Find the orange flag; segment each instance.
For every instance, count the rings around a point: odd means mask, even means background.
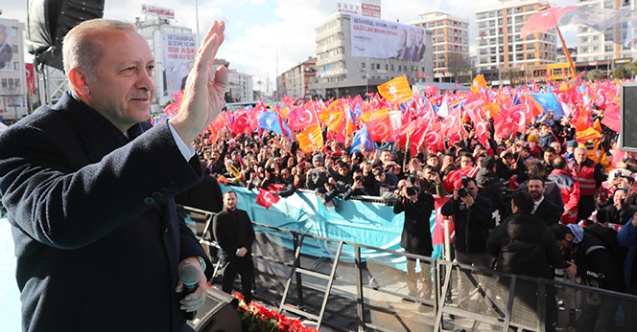
[[[586,129],[585,130],[576,132],[576,136],[575,139],[576,141],[581,143],[590,140],[598,139],[602,137],[602,134],[598,132],[598,131],[590,127]]]
[[[317,149],[323,148],[323,139],[321,130],[319,125],[315,125],[305,129],[297,135],[299,146],[304,153],[310,153]]]
[[[336,100],[329,105],[326,109],[320,112],[318,116],[320,121],[324,124],[331,130],[335,132],[341,132],[344,124],[345,115],[344,113],[343,98]]]
[[[473,93],[477,93],[483,88],[487,89],[487,84],[483,74],[477,76],[473,79],[471,89]]]
[[[405,102],[413,98],[413,94],[411,88],[407,79],[405,75],[398,77],[393,79],[378,86],[378,91],[389,103],[393,104],[397,104]]]

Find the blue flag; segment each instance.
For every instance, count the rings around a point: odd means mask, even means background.
[[[265,130],[269,130],[281,135],[283,135],[283,132],[279,122],[277,113],[273,112],[264,112],[258,115],[258,124],[259,128],[263,128]]]
[[[531,95],[540,107],[543,109],[544,113],[549,112],[553,112],[554,118],[559,120],[564,114],[561,105],[559,101],[554,93],[532,93]]]
[[[375,149],[375,146],[373,142],[369,133],[366,124],[362,128],[357,131],[354,137],[350,150],[350,154],[356,152],[371,151]]]

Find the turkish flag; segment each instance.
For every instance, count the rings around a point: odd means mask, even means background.
[[[434,246],[444,244],[444,218],[447,218],[441,214],[441,207],[453,196],[449,195],[444,197],[435,196],[435,209],[436,215],[434,227],[432,234],[432,243]],[[450,243],[454,243],[454,231],[455,231],[453,222],[449,222],[449,227]]]
[[[273,195],[270,191],[263,189],[259,189],[258,195],[257,195],[256,199],[256,203],[260,205],[265,207],[267,210],[271,206],[277,203],[280,199],[278,196]]]

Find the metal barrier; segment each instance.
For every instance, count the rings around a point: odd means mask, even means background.
[[[609,331],[618,330],[614,325],[626,307],[637,308],[637,297],[584,286],[568,280],[548,280],[508,274],[461,264],[328,238],[300,233],[254,222],[257,238],[253,251],[256,269],[256,298],[272,306],[307,319],[304,323],[327,326],[339,331],[507,331],[512,328],[522,331],[546,331],[546,321],[556,322],[551,330],[576,331],[578,318],[582,317],[579,325],[592,329],[598,314],[607,318],[600,323]],[[421,276],[418,282],[419,291],[423,286],[423,276],[431,285],[431,293],[414,295],[407,290],[405,270],[393,268],[397,262],[403,262],[408,258],[420,260]],[[344,261],[336,255],[332,258],[316,258],[300,254],[300,246],[313,246],[333,247],[335,254],[344,246],[354,247],[355,261]],[[378,253],[365,261],[361,261],[361,251]],[[285,245],[290,241],[294,244],[293,249]]]

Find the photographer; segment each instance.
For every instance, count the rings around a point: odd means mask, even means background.
[[[486,243],[489,235],[489,231],[495,227],[492,218],[492,208],[490,200],[478,194],[478,188],[476,179],[463,176],[461,180],[456,181],[453,193],[453,199],[448,200],[441,208],[441,213],[443,216],[452,217],[455,225],[455,239],[454,244],[456,261],[459,263],[483,267],[490,267],[491,259],[487,251]],[[459,293],[460,301],[465,303],[468,299],[469,286],[459,282]]]
[[[325,188],[325,184],[327,183],[328,176],[328,172],[324,164],[324,157],[321,155],[315,155],[312,159],[312,163],[314,167],[307,174],[306,185],[307,189],[316,191],[317,193],[324,194],[327,192]]]
[[[399,198],[394,205],[393,210],[395,214],[405,211],[405,218],[400,245],[408,253],[426,256],[431,256],[433,249],[430,228],[430,219],[434,205],[434,199],[432,195],[424,192],[418,187],[419,183],[415,178],[410,177],[411,181],[407,180],[401,183],[406,183],[399,193]],[[409,291],[409,296],[415,297],[419,295],[417,285],[418,276],[416,272],[416,259],[411,258],[407,258],[407,284]],[[422,286],[422,296],[428,296],[431,289],[431,285],[429,267],[425,262],[420,261]]]

